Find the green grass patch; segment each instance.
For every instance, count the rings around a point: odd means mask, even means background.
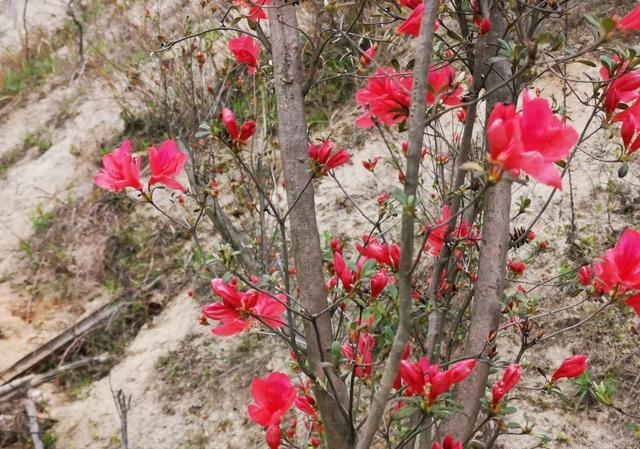
[[[33,55],[29,61],[23,60],[12,66],[10,65],[6,68],[0,69],[0,97],[12,97],[37,86],[50,74],[54,72],[58,66],[59,62],[56,56],[47,52]]]

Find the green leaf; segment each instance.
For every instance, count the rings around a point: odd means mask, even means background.
[[[592,67],[596,68],[596,64],[592,61],[584,59],[579,59],[581,60],[576,60],[577,64],[578,63]]]
[[[619,178],[623,178],[628,174],[629,168],[629,164],[626,162],[624,162],[619,168],[617,174]]]
[[[553,162],[558,166],[562,168],[565,168],[566,166],[566,161],[562,160],[558,161]]]
[[[406,405],[397,412],[393,414],[394,419],[400,419],[405,418],[411,416],[417,411],[418,411],[418,407]]]
[[[331,353],[334,360],[335,361],[336,361],[340,360],[341,352],[341,346],[339,342],[335,341],[334,341],[331,346]]]

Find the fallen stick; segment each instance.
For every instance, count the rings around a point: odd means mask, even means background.
[[[56,351],[78,338],[88,333],[113,316],[123,306],[134,303],[135,299],[125,299],[123,298],[107,304],[81,320],[36,349],[23,357],[11,366],[0,373],[0,385],[3,385],[20,376],[48,357]],[[141,292],[147,291],[156,285],[163,278],[159,276],[141,288]]]
[[[86,366],[93,363],[102,363],[110,359],[110,355],[105,353],[98,356],[85,358],[61,366],[42,374],[32,374],[14,380],[0,387],[0,403],[8,401],[13,399],[28,392],[28,390],[50,380],[61,373]]]
[[[10,367],[0,373],[0,385],[7,383],[21,375],[32,368],[38,363],[42,361],[56,351],[77,338],[90,331],[114,315],[125,302],[125,300],[112,302],[81,320],[63,332],[59,334],[22,358]]]
[[[37,411],[35,403],[28,392],[26,397],[23,400],[23,402],[28,420],[28,426],[32,441],[33,441],[34,449],[44,449],[44,445],[41,438],[40,433],[40,427],[38,421],[37,415]]]

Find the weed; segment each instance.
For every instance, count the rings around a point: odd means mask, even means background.
[[[0,176],[4,175],[9,169],[23,158],[25,153],[22,147],[17,147],[10,150],[6,153],[0,157]]]
[[[79,158],[81,155],[81,151],[79,147],[74,144],[72,144],[69,148],[69,153],[73,156],[77,158]]]
[[[50,136],[46,135],[42,132],[36,132],[34,133],[28,133],[25,137],[23,146],[25,150],[26,149],[36,147],[41,155],[45,152],[52,146],[52,142]]]
[[[28,61],[24,60],[12,67],[0,69],[0,97],[12,97],[17,95],[28,89],[32,89],[37,86],[44,80],[46,76],[54,72],[58,66],[59,62],[56,56],[50,53],[51,49],[45,49],[35,55]]]
[[[30,218],[32,226],[36,234],[43,234],[47,232],[52,225],[52,214],[44,211],[39,206],[35,212]]]

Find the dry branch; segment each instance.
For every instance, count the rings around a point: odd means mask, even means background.
[[[44,445],[41,438],[40,433],[40,427],[38,422],[37,413],[37,409],[35,403],[31,397],[29,392],[23,401],[27,417],[29,432],[35,449],[44,449]]]
[[[20,395],[25,394],[28,390],[50,380],[56,376],[64,372],[76,369],[95,363],[102,363],[110,359],[109,354],[105,353],[98,356],[85,358],[60,366],[43,374],[32,374],[19,378],[15,379],[8,383],[0,387],[0,403],[6,402]]]
[[[0,385],[3,385],[22,375],[47,358],[55,352],[73,341],[77,338],[91,331],[110,318],[124,305],[130,301],[124,299],[120,299],[106,305],[78,322],[36,349],[23,357],[10,367],[0,373]]]

